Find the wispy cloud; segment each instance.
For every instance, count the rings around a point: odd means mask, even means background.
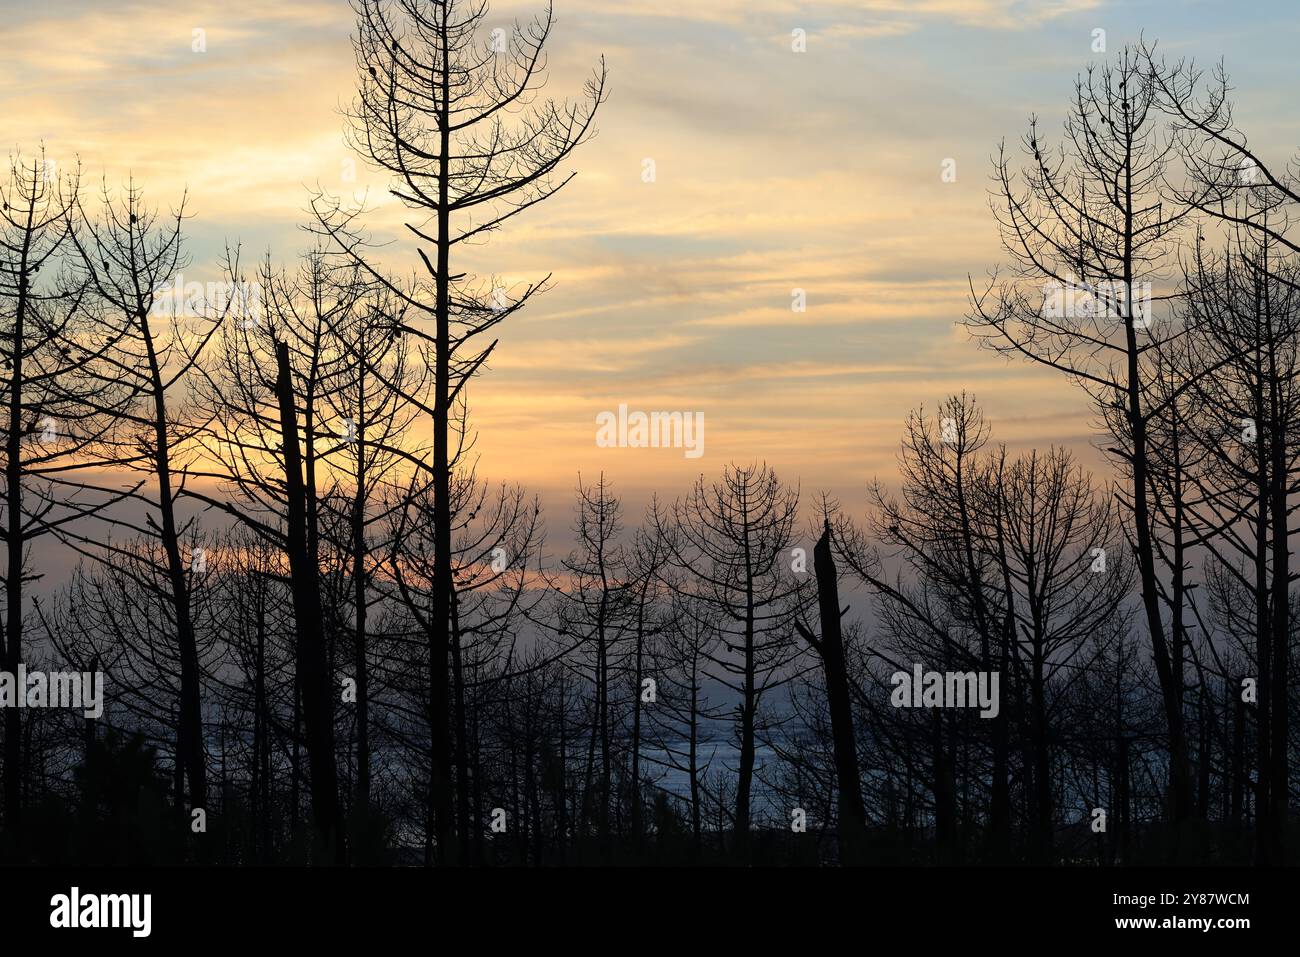
[[[601,52],[611,67],[611,92],[596,139],[573,160],[579,177],[556,198],[512,222],[489,245],[468,250],[463,268],[512,283],[554,275],[555,288],[505,327],[489,371],[470,390],[485,474],[514,478],[567,496],[578,468],[626,469],[628,482],[668,488],[726,460],[769,456],[812,485],[855,486],[869,474],[890,472],[900,423],[911,407],[965,387],[978,392],[1002,439],[1017,442],[1087,434],[1088,409],[1060,379],[980,352],[954,324],[966,309],[966,279],[1000,260],[996,232],[987,210],[988,157],[1000,137],[1017,135],[1030,111],[1059,119],[1072,75],[1091,61],[1090,30],[1103,25],[1115,47],[1153,21],[1170,44],[1208,60],[1224,54],[1259,73],[1241,94],[1244,104],[1286,87],[1288,62],[1271,38],[1241,25],[1215,35],[1208,8],[1158,0],[1135,12],[1091,0],[847,0],[813,4],[775,0],[557,0],[550,94],[574,93]],[[402,236],[403,211],[375,172],[348,160],[339,110],[355,89],[350,10],[342,0],[129,2],[112,6],[81,0],[9,11],[0,74],[0,102],[8,143],[32,149],[42,139],[59,158],[81,157],[90,179],[136,177],[154,201],[167,205],[188,188],[196,275],[230,239],[289,263],[310,241],[299,229],[310,187],[377,199],[367,222],[380,240]],[[706,412],[708,442],[704,460],[594,446],[594,415],[621,402]],[[383,266],[406,273],[420,265],[408,242],[383,250]],[[494,25],[537,13],[541,4],[515,0],[493,4]],[[808,31],[808,53],[790,49],[794,28]],[[940,163],[955,160],[957,182],[941,181]],[[193,52],[193,29],[206,30],[206,53]],[[807,311],[790,309],[795,288],[806,292]],[[643,181],[644,160],[655,162],[656,181]]]

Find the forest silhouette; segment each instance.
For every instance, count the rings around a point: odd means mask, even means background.
[[[1292,685],[1298,626],[1289,544],[1300,466],[1300,250],[1291,225],[1300,208],[1296,166],[1269,166],[1234,122],[1228,76],[1136,43],[1079,76],[1059,133],[1038,122],[994,157],[989,205],[1005,256],[970,283],[965,342],[1067,378],[1107,457],[1104,473],[1086,471],[1074,450],[1050,444],[1013,455],[969,392],[935,397],[901,423],[897,473],[841,503],[756,460],[710,465],[690,488],[662,491],[641,516],[626,515],[614,470],[577,477],[566,555],[549,557],[540,501],[508,477],[478,474],[470,393],[490,392],[501,327],[549,288],[549,275],[509,287],[464,269],[465,255],[570,184],[609,90],[604,60],[567,100],[546,93],[551,10],[511,30],[489,29],[486,0],[354,0],[356,85],[342,135],[407,212],[397,244],[376,242],[364,206],[319,189],[307,196],[309,251],[288,265],[227,248],[216,288],[186,291],[186,198],[164,212],[137,182],[95,189],[38,153],[14,155],[0,193],[0,368],[5,671],[103,673],[105,713],[35,706],[25,688],[0,682],[0,860],[8,864],[439,865],[1288,863],[1294,847]],[[54,551],[78,560],[66,582],[47,578]]]

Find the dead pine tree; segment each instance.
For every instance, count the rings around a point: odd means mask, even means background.
[[[454,592],[450,648],[453,743],[456,789],[457,853],[461,862],[483,863],[483,829],[475,824],[482,816],[483,758],[475,730],[478,716],[473,713],[486,698],[507,692],[496,685],[509,679],[498,670],[516,636],[520,621],[545,596],[545,589],[529,589],[527,570],[530,558],[541,542],[540,503],[527,497],[522,488],[503,485],[494,488],[468,468],[458,470],[451,488],[453,524],[452,548]],[[426,472],[416,470],[405,487],[395,488],[384,508],[391,518],[387,536],[391,586],[387,591],[397,618],[410,621],[416,632],[428,635],[436,575],[436,564],[433,491]],[[409,694],[420,702],[420,712],[429,713],[428,685],[415,677],[428,662],[413,654],[406,658]],[[458,415],[459,428],[465,427],[465,410]]]
[[[648,757],[649,763],[666,771],[685,775],[687,784],[686,800],[692,838],[691,860],[698,863],[704,851],[707,777],[714,757],[707,753],[706,737],[709,727],[723,717],[718,707],[711,704],[708,695],[710,659],[716,652],[717,631],[703,610],[688,610],[682,590],[669,587],[672,605],[666,610],[664,628],[653,637],[648,664],[657,681],[657,703],[647,714],[647,739],[657,754]]]
[[[630,751],[629,795],[633,839],[639,853],[644,848],[643,804],[643,763],[642,756],[646,706],[656,696],[649,693],[654,681],[647,678],[649,646],[662,628],[659,605],[664,593],[660,572],[666,562],[666,547],[659,535],[653,517],[658,503],[652,501],[650,522],[635,534],[629,561],[630,580],[625,599],[630,602],[629,627],[633,647],[631,671],[632,717]]]
[[[622,683],[627,639],[633,632],[634,611],[627,602],[630,579],[628,548],[622,541],[623,506],[602,473],[595,483],[585,483],[579,475],[576,515],[573,530],[578,546],[562,561],[560,571],[548,583],[555,598],[550,625],[558,636],[577,644],[574,666],[590,685],[591,699],[581,809],[575,824],[580,835],[594,822],[600,856],[606,860],[612,855],[612,806],[615,801],[613,775],[618,756],[617,726],[623,710],[617,697],[610,696]]]
[[[1300,450],[1294,425],[1300,400],[1300,272],[1295,259],[1262,230],[1234,226],[1224,252],[1213,256],[1200,243],[1188,279],[1188,313],[1195,318],[1189,348],[1174,358],[1189,366],[1222,365],[1218,375],[1199,377],[1190,404],[1195,411],[1188,431],[1205,464],[1187,477],[1196,494],[1192,509],[1206,532],[1202,540],[1215,565],[1211,594],[1220,631],[1254,657],[1258,688],[1256,750],[1261,775],[1257,785],[1257,857],[1261,863],[1273,863],[1284,847],[1286,816],[1275,814],[1275,799],[1285,806],[1288,798],[1285,774],[1281,786],[1269,771],[1286,760],[1287,734],[1278,731],[1273,709],[1284,706],[1291,625],[1289,542],[1294,521],[1289,500],[1300,486]],[[1220,678],[1229,679],[1226,667],[1219,665]],[[1243,212],[1256,207],[1242,203]]]
[[[1296,288],[1295,268],[1282,262],[1300,253],[1295,224],[1300,207],[1300,189],[1293,164],[1269,162],[1235,122],[1228,75],[1220,63],[1209,76],[1192,61],[1166,62],[1157,58],[1154,46],[1142,50],[1159,93],[1158,105],[1174,121],[1189,177],[1180,199],[1224,229],[1238,248],[1238,270],[1254,288],[1246,296],[1256,304],[1246,323],[1246,339],[1219,363],[1234,361],[1240,351],[1260,362],[1251,376],[1261,386],[1255,398],[1271,428],[1257,421],[1252,439],[1259,447],[1257,486],[1264,491],[1258,506],[1269,531],[1269,583],[1257,583],[1251,589],[1262,595],[1268,589],[1269,634],[1261,627],[1255,651],[1259,682],[1259,778],[1257,796],[1257,856],[1262,862],[1281,863],[1286,859],[1290,798],[1290,674],[1294,624],[1288,589],[1292,575],[1289,570],[1288,495],[1293,491],[1291,451],[1295,446],[1288,409],[1293,374],[1286,355],[1292,348],[1278,287]],[[1278,268],[1269,269],[1269,259],[1277,260]],[[1263,349],[1257,332],[1265,333]]]
[[[83,306],[87,291],[81,278],[65,267],[73,253],[71,240],[79,181],[76,171],[63,175],[43,152],[34,158],[11,157],[7,179],[0,183],[0,372],[4,379],[3,474],[0,490],[5,512],[0,531],[6,557],[3,574],[5,602],[4,668],[12,673],[23,660],[25,585],[34,579],[27,563],[31,542],[113,501],[68,500],[50,489],[50,479],[90,456],[125,400],[118,386],[103,392],[86,368],[113,347],[113,329],[98,327]],[[4,708],[4,830],[16,840],[22,812],[23,744],[22,710]]]
[[[838,803],[837,836],[842,863],[851,865],[865,863],[866,815],[862,794],[855,733],[853,725],[850,683],[845,656],[841,619],[849,609],[840,607],[837,572],[832,545],[832,529],[828,516],[814,550],[814,569],[816,578],[819,618],[819,628],[817,634],[799,619],[795,619],[795,627],[817,656],[822,668],[831,725]]]
[[[332,366],[347,361],[348,354],[331,335],[331,312],[352,309],[361,295],[349,269],[334,269],[325,257],[309,254],[296,281],[285,280],[264,268],[259,296],[264,306],[222,324],[218,348],[201,365],[196,387],[206,423],[199,436],[204,458],[190,473],[196,481],[185,488],[185,495],[237,521],[276,550],[294,610],[296,702],[301,699],[302,739],[307,749],[312,812],[322,854],[336,863],[348,862],[334,743],[334,702],[330,649],[334,622],[326,620],[320,580],[320,504],[330,477],[322,455],[340,448],[321,423],[321,393]],[[292,735],[298,740],[298,719],[294,717]]]
[[[727,467],[718,481],[709,484],[703,477],[670,511],[671,528],[657,532],[664,542],[677,593],[690,600],[682,607],[707,617],[719,630],[719,639],[709,661],[715,677],[736,694],[734,729],[739,752],[734,810],[736,852],[742,862],[750,858],[753,821],[753,794],[757,765],[756,744],[763,698],[790,678],[788,667],[794,656],[791,603],[803,589],[788,571],[788,554],[798,510],[798,491],[783,485],[774,471],[765,464]]]
[[[452,422],[455,399],[488,358],[496,343],[485,335],[547,286],[545,279],[519,290],[477,281],[454,264],[464,246],[485,240],[513,217],[554,195],[576,175],[559,167],[594,131],[592,122],[606,91],[603,60],[578,101],[562,103],[540,97],[546,75],[544,50],[554,21],[551,10],[526,26],[487,31],[488,4],[483,0],[391,2],[387,0],[354,0],[359,25],[354,40],[360,84],[350,117],[350,142],[361,156],[393,179],[389,191],[416,216],[407,226],[424,273],[408,283],[393,283],[369,263],[371,251],[347,227],[351,217],[322,195],[313,202],[321,228],[408,307],[401,329],[423,343],[434,374],[432,391],[407,397],[433,420],[432,456],[422,464],[433,486],[436,577],[428,638],[433,717],[429,743],[431,831],[425,858],[451,860],[455,852],[449,668],[454,586],[451,553]]]
[[[972,308],[965,322],[973,335],[1001,354],[1023,357],[1057,370],[1086,391],[1114,430],[1111,452],[1123,477],[1116,490],[1124,506],[1139,575],[1144,618],[1161,690],[1169,758],[1168,816],[1176,830],[1170,853],[1177,854],[1177,836],[1193,813],[1192,786],[1182,705],[1184,634],[1167,626],[1175,611],[1163,600],[1153,528],[1149,426],[1169,396],[1156,400],[1151,393],[1149,367],[1156,351],[1184,331],[1167,316],[1177,294],[1160,286],[1172,271],[1175,235],[1192,208],[1172,196],[1167,184],[1178,158],[1178,144],[1157,106],[1158,82],[1139,50],[1124,49],[1104,66],[1092,68],[1076,81],[1061,147],[1052,147],[1035,118],[1023,140],[1024,168],[1017,172],[1004,145],[995,163],[992,206],[1012,265],[983,291],[972,290]],[[1181,383],[1172,394],[1177,398],[1188,386]]]
[[[401,444],[401,435],[413,426],[418,410],[402,400],[402,395],[420,389],[414,378],[427,374],[423,364],[409,360],[406,338],[392,333],[401,320],[380,289],[372,294],[367,283],[358,294],[350,289],[343,300],[350,308],[329,310],[325,315],[335,357],[324,374],[320,390],[319,417],[330,420],[321,430],[322,435],[332,432],[336,442],[320,454],[338,472],[344,485],[339,494],[322,498],[321,506],[326,518],[319,533],[344,564],[341,604],[351,603],[351,627],[347,629],[352,645],[352,667],[356,688],[354,812],[365,817],[369,808],[372,774],[370,693],[372,609],[384,600],[373,581],[390,553],[392,541],[384,534],[392,522],[385,492],[397,481],[404,459],[393,450]]]
[[[147,575],[168,606],[181,682],[177,747],[187,784],[188,808],[206,808],[207,790],[199,657],[192,598],[192,575],[206,567],[203,549],[193,542],[194,522],[183,517],[178,507],[186,478],[190,440],[202,426],[187,423],[186,380],[223,321],[239,306],[238,295],[228,295],[218,304],[188,300],[181,271],[187,264],[183,249],[184,198],[167,217],[145,204],[141,190],[131,182],[118,199],[104,186],[100,215],[92,218],[78,203],[78,224],[72,235],[88,294],[86,307],[100,325],[114,330],[114,348],[87,367],[111,396],[115,387],[130,389],[132,403],[117,411],[111,433],[105,438],[94,468],[114,467],[146,476],[147,487],[131,493],[131,500],[145,509],[143,521],[131,520],[121,509],[101,516],[107,524],[94,538],[71,529],[60,535],[79,552],[110,564],[124,560],[133,565],[156,554],[161,560],[156,568],[136,570],[142,581]],[[113,529],[128,528],[140,542],[155,542],[156,549],[132,547],[124,551],[110,540]],[[92,479],[73,473],[61,481],[67,491],[97,487]]]
[[[836,523],[833,545],[846,566],[881,598],[878,605],[883,632],[893,640],[889,652],[903,662],[958,664],[991,672],[1005,672],[1005,615],[995,557],[990,552],[983,506],[989,428],[973,398],[963,393],[946,399],[932,418],[922,409],[909,415],[899,453],[900,489],[896,496],[877,483],[871,488],[873,547],[843,515]],[[942,862],[960,861],[967,850],[960,838],[958,793],[961,749],[982,746],[983,727],[968,741],[958,740],[953,723],[934,715],[912,720],[900,718],[895,732],[904,747],[929,756],[930,789],[934,811],[936,859]],[[989,788],[989,835],[992,857],[1005,858],[1009,848],[1007,756],[1010,750],[1001,707],[997,718],[987,723],[992,755]],[[890,553],[904,562],[911,580],[889,578],[883,564]]]

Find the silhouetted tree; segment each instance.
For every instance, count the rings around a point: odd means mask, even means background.
[[[708,616],[720,635],[710,660],[715,667],[715,677],[740,697],[735,709],[734,729],[739,752],[734,818],[738,854],[743,861],[749,853],[759,708],[764,695],[789,678],[787,667],[795,653],[792,618],[798,608],[791,602],[803,590],[790,573],[790,552],[798,506],[798,491],[783,486],[771,467],[756,465],[727,467],[718,481],[708,484],[702,476],[689,493],[671,508],[671,526],[659,528],[671,567],[684,574],[677,589],[691,599],[683,609]]]
[[[1151,356],[1185,332],[1166,315],[1175,294],[1156,287],[1170,263],[1176,232],[1194,206],[1178,201],[1167,186],[1179,158],[1178,143],[1159,110],[1160,82],[1139,50],[1127,48],[1077,81],[1061,147],[1053,150],[1033,119],[1023,143],[1027,164],[1018,177],[1005,147],[995,163],[996,191],[992,203],[1012,265],[1006,278],[995,277],[988,291],[972,294],[972,310],[966,321],[973,334],[999,353],[1022,356],[1062,372],[1086,391],[1100,410],[1115,410],[1107,424],[1123,423],[1111,452],[1125,480],[1122,496],[1140,578],[1144,615],[1164,702],[1168,735],[1171,819],[1180,827],[1192,814],[1192,789],[1182,706],[1184,634],[1166,629],[1169,614],[1182,614],[1179,608],[1162,609],[1151,501],[1149,424],[1162,409],[1149,388]]]
[[[593,131],[591,123],[604,94],[604,62],[576,105],[537,99],[545,77],[543,50],[552,26],[551,11],[531,25],[488,40],[480,33],[488,11],[486,2],[403,2],[357,0],[358,28],[354,43],[360,75],[359,94],[350,113],[352,145],[362,156],[396,180],[389,191],[422,218],[408,225],[426,274],[402,285],[385,278],[368,263],[369,251],[349,226],[355,217],[320,195],[313,203],[321,229],[405,305],[401,329],[423,342],[433,374],[433,392],[406,397],[433,419],[433,455],[421,464],[433,486],[436,584],[429,616],[429,678],[432,691],[429,805],[433,830],[427,852],[445,857],[451,844],[453,805],[450,658],[454,588],[451,560],[451,488],[455,463],[451,442],[456,398],[489,357],[496,343],[485,344],[485,334],[524,305],[547,284],[545,279],[518,292],[480,286],[453,266],[453,256],[465,243],[485,239],[512,217],[555,194],[575,176],[556,169]]]

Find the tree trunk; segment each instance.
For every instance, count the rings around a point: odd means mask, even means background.
[[[201,680],[196,638],[192,620],[189,581],[181,550],[175,514],[168,432],[168,416],[162,372],[145,310],[142,303],[138,319],[148,364],[154,404],[154,465],[158,487],[158,504],[161,522],[160,535],[167,561],[167,570],[175,619],[181,676],[178,747],[184,766],[188,786],[189,810],[206,807],[206,768],[202,723]]]
[[[276,345],[278,369],[277,388],[283,446],[287,501],[286,538],[296,630],[296,666],[301,679],[302,706],[309,762],[313,815],[324,849],[339,865],[347,862],[346,842],[341,820],[334,749],[333,715],[324,639],[318,570],[310,558],[305,494],[288,345],[282,341]]]
[[[429,815],[431,822],[430,844],[426,844],[426,863],[432,863],[435,856],[446,863],[456,856],[452,846],[453,787],[451,773],[449,648],[452,592],[451,521],[449,440],[450,406],[450,319],[449,264],[451,243],[449,185],[452,174],[449,108],[449,74],[444,70],[441,82],[440,139],[437,218],[438,222],[435,313],[436,331],[433,480],[434,492],[434,568],[431,625],[428,637],[430,696],[430,776]],[[444,64],[449,54],[447,33],[449,10],[444,6],[439,40]]]
[[[833,750],[837,776],[839,849],[842,863],[852,865],[865,864],[866,821],[857,756],[849,684],[843,646],[837,575],[830,544],[831,531],[828,523],[814,549],[814,566],[818,588],[821,638],[816,647],[822,662],[832,730]]]
[[[8,428],[5,471],[7,520],[6,525],[7,564],[6,569],[6,620],[5,669],[15,676],[22,657],[22,622],[24,537],[22,518],[22,434],[23,356],[29,277],[28,260],[32,235],[34,209],[29,204],[27,224],[18,273],[18,296],[12,336],[12,367],[9,386]],[[16,839],[21,816],[22,744],[20,708],[4,708],[5,739],[4,756],[4,822],[6,834]]]

